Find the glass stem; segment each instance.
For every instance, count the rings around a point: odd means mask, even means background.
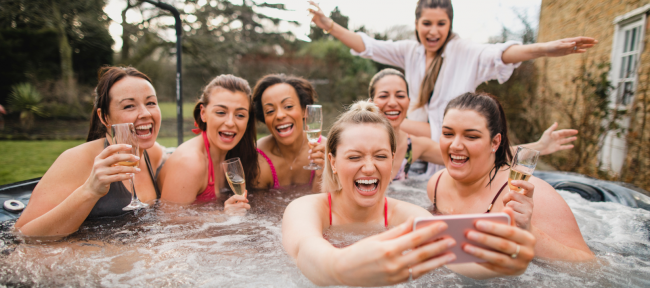
[[[135,190],[133,178],[129,179],[132,189],[132,196],[131,203],[132,203],[136,200],[138,200]]]

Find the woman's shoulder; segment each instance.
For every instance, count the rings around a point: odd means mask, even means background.
[[[205,150],[204,145],[202,141],[199,137],[195,137],[185,142],[178,147],[172,154],[168,159],[166,163],[163,167],[164,170],[174,169],[174,170],[191,168],[192,167],[202,167],[206,161],[207,157]]]
[[[103,151],[104,147],[104,137],[99,139],[84,143],[66,150],[61,154],[60,154],[55,163],[59,162],[63,162],[72,161],[76,163],[85,163],[89,161],[92,163],[97,156]]]
[[[270,152],[273,146],[272,146],[275,142],[273,138],[273,135],[267,135],[257,140],[257,148],[267,154]]]
[[[303,210],[315,211],[319,211],[324,208],[326,209],[329,205],[328,204],[328,193],[318,193],[302,196],[291,201],[286,210],[292,210],[296,209]]]

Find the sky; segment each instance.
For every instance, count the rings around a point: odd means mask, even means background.
[[[536,25],[539,18],[541,0],[452,0],[454,11],[453,30],[463,38],[470,39],[478,43],[484,43],[488,41],[489,37],[499,35],[503,25],[515,31],[523,28],[518,20],[514,11],[519,11],[525,15]],[[349,28],[354,29],[364,25],[371,32],[384,32],[389,28],[399,25],[408,25],[414,28],[415,17],[414,13],[417,0],[321,0],[316,1],[327,16],[337,5],[342,14],[349,17]],[[306,10],[309,4],[304,0],[260,0],[256,2],[281,3],[285,4],[286,8],[294,11],[278,11],[274,9],[262,9],[258,11],[273,17],[301,22],[298,27],[292,24],[284,23],[278,29],[285,31],[291,31],[300,39],[308,41],[309,27],[309,18]],[[109,30],[115,41],[114,49],[119,50],[121,46],[121,11],[126,5],[126,0],[110,0],[104,10],[113,20]],[[139,15],[135,13],[127,13],[127,22],[139,21]],[[241,3],[242,0],[232,0],[233,3]],[[171,4],[172,0],[163,0],[163,1]]]

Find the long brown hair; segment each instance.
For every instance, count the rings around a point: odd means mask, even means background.
[[[433,9],[437,8],[444,9],[450,21],[450,28],[447,35],[447,38],[441,47],[436,53],[432,62],[427,68],[425,76],[421,84],[419,94],[419,100],[416,106],[418,108],[423,107],[429,101],[432,96],[439,73],[442,66],[443,59],[442,56],[448,42],[455,36],[452,31],[453,17],[453,8],[450,0],[418,0],[417,7],[415,12],[416,16],[416,28],[423,9]],[[421,43],[421,40],[416,29],[415,33],[416,35],[417,41]]]
[[[341,139],[341,135],[346,128],[356,124],[376,124],[384,128],[388,134],[392,153],[394,154],[396,150],[397,144],[396,136],[392,126],[388,120],[379,114],[379,108],[373,103],[365,101],[359,101],[351,105],[348,111],[340,115],[336,122],[334,123],[329,132],[326,145],[327,152],[336,157],[337,149]],[[337,176],[333,172],[330,162],[326,159],[322,176],[321,191],[328,192],[339,192],[341,188],[340,182]]]
[[[90,127],[86,141],[88,142],[105,137],[107,130],[106,126],[101,122],[107,123],[107,118],[109,115],[110,98],[109,93],[113,85],[120,80],[126,77],[136,77],[141,78],[151,83],[150,78],[133,67],[117,67],[107,66],[99,69],[98,76],[98,84],[94,92],[94,106],[91,115]],[[99,118],[98,109],[101,109],[102,119]]]
[[[253,111],[253,104],[251,98],[251,90],[247,81],[239,77],[229,75],[220,75],[216,77],[203,89],[203,93],[196,103],[193,113],[194,118],[200,130],[206,131],[207,127],[207,123],[203,122],[201,118],[201,107],[207,107],[210,99],[211,92],[216,88],[221,88],[226,89],[232,92],[241,92],[245,94],[249,101],[249,117],[244,135],[237,145],[226,154],[226,159],[230,159],[235,157],[239,157],[243,166],[246,180],[247,183],[253,183],[259,174],[258,155],[256,151],[256,134],[255,117]]]
[[[495,177],[498,170],[502,167],[508,165],[513,157],[508,136],[508,132],[506,119],[504,111],[501,105],[496,97],[490,94],[482,92],[478,93],[468,92],[450,101],[445,110],[444,115],[451,109],[466,110],[472,110],[483,116],[486,120],[487,127],[490,133],[490,138],[493,139],[497,134],[501,134],[501,142],[495,154],[494,166],[490,173],[490,180],[488,186]]]

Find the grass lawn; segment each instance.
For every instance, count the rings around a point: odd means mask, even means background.
[[[41,177],[62,152],[70,148],[78,145],[84,142],[83,140],[50,140],[46,141],[0,141],[0,172],[0,185],[16,182],[33,178]]]
[[[82,140],[44,140],[42,141],[0,141],[0,185],[11,183],[43,176],[44,174],[61,153],[68,149],[86,142]],[[177,147],[177,137],[158,137],[157,142],[166,147]],[[185,142],[195,136],[185,136],[184,138]],[[263,137],[265,134],[259,134],[258,137]]]
[[[159,105],[161,112],[162,119],[176,119],[176,102],[160,102]],[[193,103],[183,103],[183,119],[193,119],[193,111],[195,104]]]

